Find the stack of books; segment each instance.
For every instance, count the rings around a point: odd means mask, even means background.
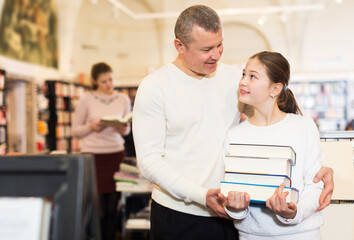
[[[250,195],[251,203],[264,204],[273,194],[278,187],[283,183],[285,184],[284,191],[288,191],[289,193],[286,198],[288,203],[291,202],[298,203],[298,189],[292,188],[291,175],[292,166],[296,165],[296,154],[290,146],[268,145],[244,144],[230,144],[229,154],[225,158],[225,170],[224,179],[221,183],[221,193],[226,196],[231,191],[246,192]]]
[[[143,177],[140,173],[137,167],[136,159],[132,158],[126,157],[122,162],[120,165],[120,170],[119,172],[115,172],[113,178],[116,182],[116,191],[125,192],[150,192],[152,188],[152,184]]]

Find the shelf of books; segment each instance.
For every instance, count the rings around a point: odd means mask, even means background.
[[[44,84],[37,84],[36,87],[36,93],[37,119],[37,131],[35,139],[36,139],[36,151],[39,153],[45,153],[49,152],[48,144],[47,143],[46,136],[48,133],[49,110],[48,103],[48,99],[45,95],[47,91],[46,89],[46,85]]]
[[[70,117],[72,123],[74,119],[74,112],[76,108],[78,102],[81,96],[82,97],[88,90],[89,92],[90,87],[85,85],[74,83],[75,84],[71,84],[71,109],[72,109]],[[71,139],[71,152],[80,152],[81,146],[81,140],[77,138],[73,137]]]
[[[4,70],[0,70],[0,155],[5,155],[7,152],[8,147],[7,132],[7,121],[6,114],[7,110],[6,105],[6,91],[5,87],[6,83],[6,73]]]
[[[123,86],[115,87],[115,91],[116,90],[119,92],[126,94],[130,98],[131,102],[132,110],[133,108],[134,102],[138,87],[137,85],[131,85],[127,86]],[[124,136],[125,144],[125,148],[126,156],[134,157],[135,155],[135,147],[132,134],[132,130],[127,136]]]
[[[150,195],[152,190],[152,184],[144,178],[140,173],[137,167],[136,158],[132,157],[126,157],[120,165],[120,171],[114,174],[114,179],[116,182],[116,191],[121,193],[121,198],[122,226],[122,238],[125,239],[128,231],[145,231],[150,229],[150,204],[151,203],[147,202],[145,207],[139,211],[135,213],[127,213],[127,201],[129,197],[134,196],[138,196],[142,197],[146,199],[150,199]]]
[[[115,91],[116,90],[125,94],[130,97],[131,103],[133,106],[134,102],[137,90],[138,87],[136,86],[126,86],[124,87],[115,87]]]
[[[80,152],[80,140],[72,137],[71,134],[71,124],[74,118],[74,114],[75,108],[77,104],[78,99],[88,90],[88,87],[83,85],[65,82],[63,81],[49,80],[45,82],[46,92],[46,96],[48,100],[49,117],[48,118],[48,133],[46,136],[46,142],[50,151]]]
[[[327,131],[344,130],[347,122],[347,88],[348,82],[344,80],[342,81],[324,81],[302,82],[290,82],[290,88],[293,92],[296,98],[301,110],[304,115],[312,117],[318,125],[320,131]]]

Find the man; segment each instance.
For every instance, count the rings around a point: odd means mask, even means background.
[[[237,85],[240,75],[230,67],[218,62],[223,52],[223,38],[221,22],[219,17],[215,11],[208,7],[199,5],[185,9],[178,18],[175,27],[175,37],[174,44],[179,55],[174,62],[163,67],[145,78],[140,85],[135,101],[133,121],[133,132],[139,168],[143,175],[155,185],[152,193],[151,220],[151,235],[153,239],[238,239],[236,232],[218,197],[220,181],[223,173],[222,157],[224,142],[227,131],[234,120],[238,120],[240,116],[237,106]],[[322,180],[324,174],[333,183],[330,169],[326,168],[317,177]],[[334,191],[332,186],[329,191]]]

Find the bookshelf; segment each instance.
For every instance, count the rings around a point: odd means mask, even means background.
[[[8,147],[7,120],[6,115],[7,111],[6,104],[6,73],[5,71],[0,69],[0,155],[5,155],[7,152]]]
[[[70,117],[72,123],[74,120],[74,112],[76,108],[78,102],[81,96],[82,97],[88,90],[89,92],[90,87],[85,85],[75,83],[70,85],[71,89],[71,109],[72,109]],[[80,152],[81,146],[81,140],[78,138],[72,137],[71,140],[71,152]]]
[[[115,90],[122,93],[123,93],[130,97],[132,109],[133,109],[134,102],[138,86],[118,86],[120,87],[115,87]],[[125,148],[126,156],[131,157],[135,157],[135,145],[133,140],[132,131],[128,134],[129,135],[123,137],[125,141]]]
[[[133,106],[136,94],[138,87],[139,86],[126,86],[122,87],[115,87],[115,91],[116,90],[119,92],[126,94],[130,98],[132,106]]]
[[[36,140],[36,152],[41,153],[45,153],[49,152],[46,136],[48,133],[48,126],[49,114],[48,99],[45,94],[47,92],[45,84],[37,84],[35,89],[36,93],[37,118],[37,129],[35,138]]]
[[[291,82],[290,87],[296,98],[303,115],[312,117],[318,125],[320,131],[329,131],[344,130],[347,122],[347,107],[348,97],[347,88],[348,82],[344,80],[339,81],[335,81]]]
[[[48,149],[51,151],[58,150],[56,151],[76,152],[80,152],[80,140],[71,136],[71,124],[74,118],[74,113],[76,105],[78,100],[89,88],[88,86],[61,81],[53,80],[49,80],[45,82],[46,96],[48,100],[48,105],[49,115],[47,123],[48,123],[48,133],[46,136],[46,144],[48,145]]]

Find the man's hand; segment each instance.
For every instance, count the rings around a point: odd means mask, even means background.
[[[316,211],[317,212],[322,210],[330,204],[330,203],[334,188],[333,172],[332,168],[324,167],[322,167],[316,174],[313,180],[316,183],[320,181],[321,179],[324,184],[324,189],[321,194],[319,201],[320,205]]]
[[[222,203],[222,199],[217,195],[220,193],[220,189],[209,189],[207,192],[206,199],[206,203],[207,207],[213,211],[218,217],[227,219],[232,220],[232,218],[228,216],[228,215],[225,211],[224,207]]]

